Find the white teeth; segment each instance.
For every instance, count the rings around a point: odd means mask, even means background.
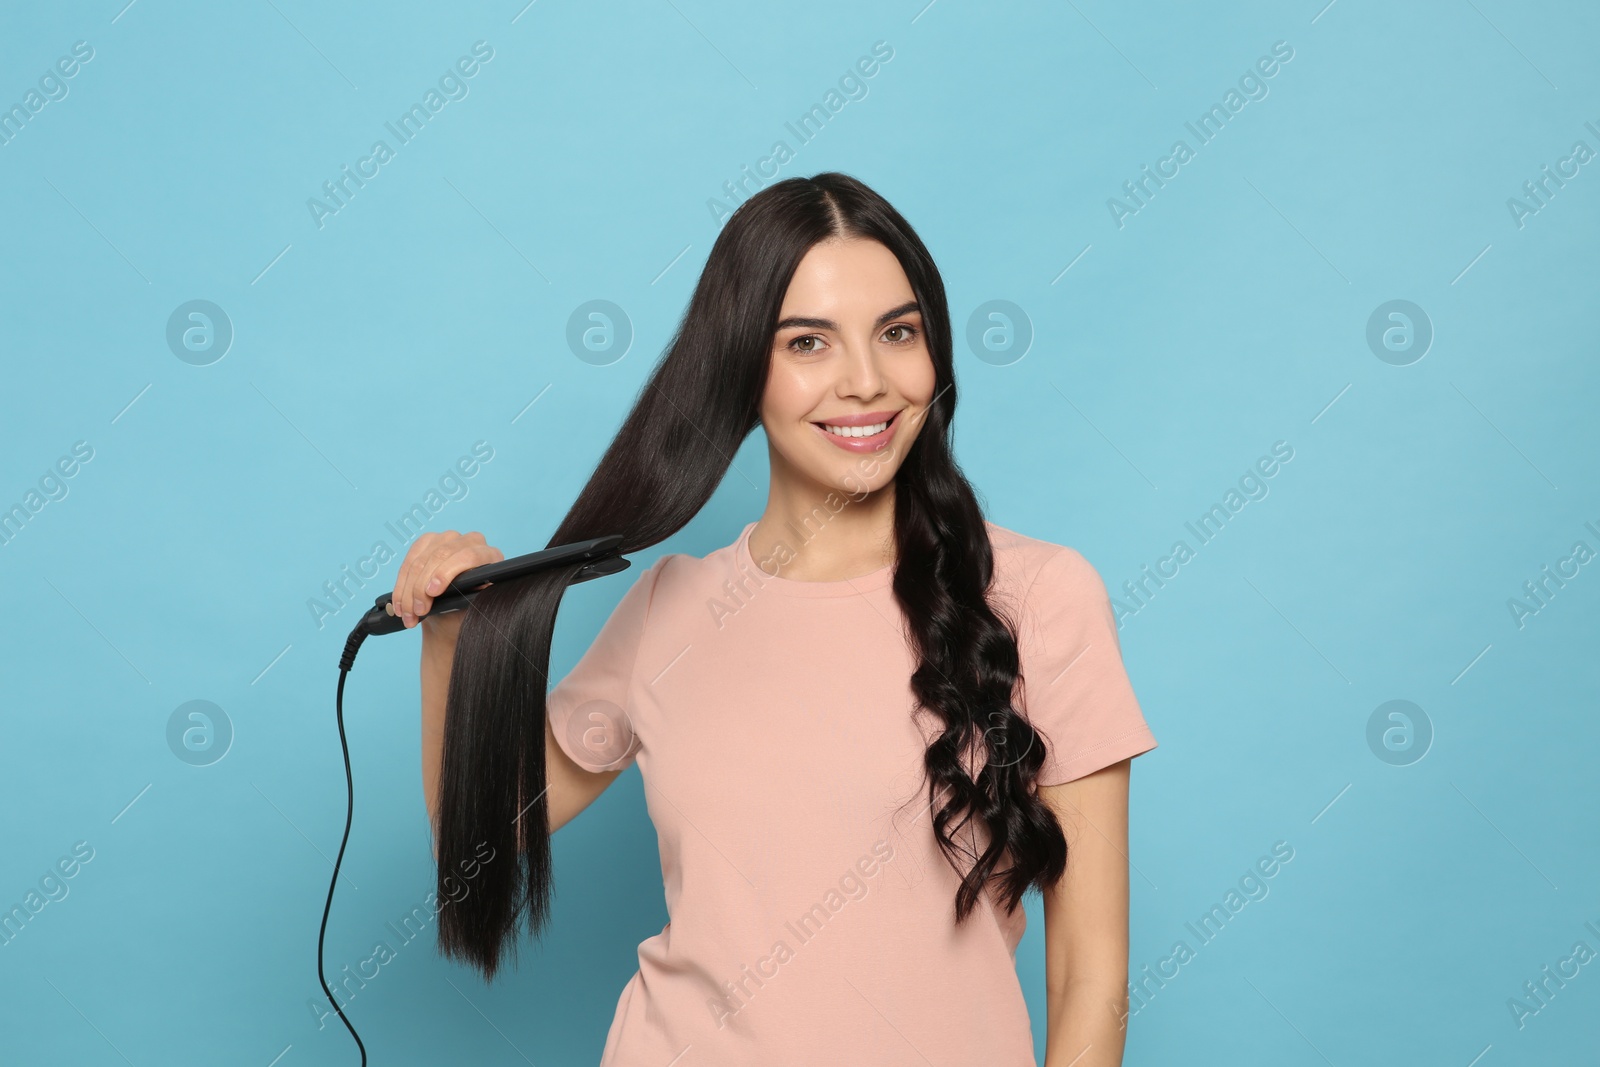
[[[868,426],[848,427],[840,427],[827,424],[823,424],[824,430],[837,436],[850,437],[864,437],[883,432],[890,423],[886,421]]]

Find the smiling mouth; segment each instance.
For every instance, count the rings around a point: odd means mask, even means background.
[[[873,424],[858,426],[846,426],[821,422],[813,423],[824,432],[833,436],[847,439],[873,437],[882,433],[895,423],[900,412],[896,412],[888,418]]]

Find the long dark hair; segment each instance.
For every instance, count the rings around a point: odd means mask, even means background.
[[[923,757],[936,842],[962,878],[953,907],[957,924],[966,919],[991,881],[1009,914],[1029,887],[1054,885],[1065,869],[1068,846],[1057,819],[1036,795],[1035,781],[1046,758],[1046,741],[1012,705],[1020,674],[1015,622],[988,599],[994,561],[983,511],[952,455],[950,437],[956,400],[950,321],[942,279],[925,246],[902,216],[877,193],[847,174],[828,172],[778,181],[740,205],[717,237],[678,330],[576,501],[554,533],[550,546],[620,533],[624,555],[658,544],[688,524],[712,496],[744,439],[758,425],[776,322],[791,278],[810,247],[831,237],[877,240],[898,258],[918,303],[937,380],[924,425],[895,475],[896,561],[892,585],[919,662],[910,680],[916,699],[944,724]],[[484,590],[460,629],[448,690],[437,829],[439,888],[485,842],[518,862],[483,864],[475,892],[439,913],[439,950],[473,964],[492,980],[506,947],[515,959],[518,925],[524,911],[535,936],[547,920],[552,892],[544,724],[552,632],[562,594],[581,563]]]

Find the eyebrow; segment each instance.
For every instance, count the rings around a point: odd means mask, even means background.
[[[835,332],[840,332],[840,325],[831,319],[807,317],[791,316],[778,321],[775,329],[780,330],[788,328],[808,328],[829,330]],[[920,314],[921,310],[916,300],[912,300],[889,310],[879,315],[874,322],[874,328],[880,327],[892,320],[915,312]]]

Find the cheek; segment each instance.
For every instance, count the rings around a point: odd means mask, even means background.
[[[923,359],[913,367],[908,368],[906,373],[898,384],[902,395],[917,405],[925,405],[930,402],[935,392],[936,374],[931,357],[924,354]]]
[[[787,426],[803,420],[814,409],[816,402],[813,389],[791,368],[775,365],[769,373],[762,401],[763,418],[768,424],[769,432],[773,427]]]

